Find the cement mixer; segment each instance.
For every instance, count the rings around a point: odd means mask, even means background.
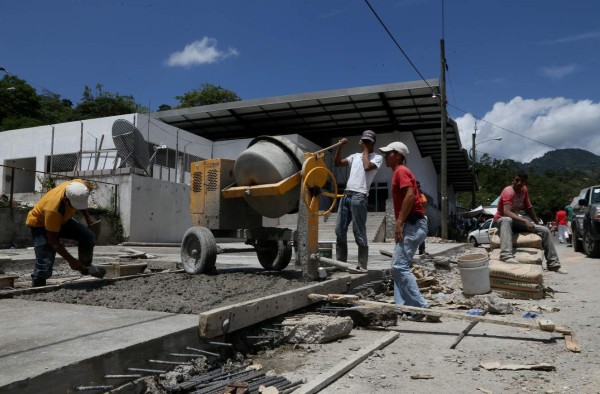
[[[283,270],[290,262],[295,241],[304,274],[311,279],[318,278],[318,262],[322,259],[318,253],[318,217],[327,214],[334,208],[339,197],[334,176],[327,168],[323,160],[324,152],[337,145],[312,153],[306,153],[300,147],[284,137],[263,136],[253,139],[237,160],[223,159],[212,159],[191,163],[191,192],[190,211],[194,227],[187,230],[182,239],[181,258],[183,267],[187,273],[211,273],[215,268],[217,251],[216,238],[241,238],[254,247],[261,265],[268,270]],[[298,211],[298,230],[262,227],[262,216],[276,218]],[[319,210],[319,197],[329,197],[332,201],[327,209]]]

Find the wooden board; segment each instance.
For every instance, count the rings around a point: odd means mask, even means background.
[[[308,295],[312,293],[326,294],[331,293],[342,293],[348,290],[348,285],[352,279],[349,274],[341,274],[340,276],[327,281],[314,283],[301,288],[236,304],[223,307],[204,312],[199,315],[199,335],[203,338],[213,338],[223,334],[223,322],[231,316],[228,331],[235,331],[274,317],[309,305],[315,301],[309,300]]]
[[[514,321],[486,316],[471,315],[437,309],[431,309],[392,304],[365,300],[356,300],[352,299],[347,301],[363,305],[393,305],[397,310],[405,312],[414,312],[439,317],[447,317],[462,320],[475,321],[522,328],[534,330],[539,330],[547,332],[555,332],[572,335],[573,333],[569,327],[563,326],[557,326],[549,320],[543,320],[540,325],[540,322],[532,323]],[[344,295],[334,294],[329,294],[329,299],[336,299],[340,301],[344,300]],[[312,298],[324,300],[323,296],[316,296],[308,295]]]
[[[341,376],[359,364],[372,354],[376,350],[382,349],[397,339],[399,335],[398,333],[389,333],[381,338],[366,349],[362,349],[355,354],[336,365],[317,378],[310,381],[306,384],[302,386],[293,393],[298,394],[310,394],[317,393],[322,390],[336,380]]]
[[[565,340],[566,349],[572,352],[576,352],[577,353],[581,352],[580,344],[579,343],[575,337],[573,333],[569,334],[565,334],[563,335]]]

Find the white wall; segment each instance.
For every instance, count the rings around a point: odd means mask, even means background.
[[[188,185],[169,182],[141,176],[133,175],[131,189],[130,220],[130,226],[129,241],[146,242],[180,242],[183,235],[192,225],[189,211],[190,199],[190,189]]]

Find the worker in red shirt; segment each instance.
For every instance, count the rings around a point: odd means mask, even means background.
[[[565,210],[561,208],[556,214],[556,221],[558,224],[558,229],[559,241],[560,243],[564,243],[568,236],[567,223],[567,214]]]

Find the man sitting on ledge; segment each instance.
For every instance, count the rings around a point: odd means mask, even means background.
[[[529,198],[527,186],[527,173],[518,173],[515,174],[511,185],[504,188],[498,201],[497,212],[494,217],[494,224],[498,229],[500,240],[500,260],[509,263],[519,263],[515,258],[513,254],[513,232],[529,232],[537,234],[542,238],[542,244],[548,270],[566,275],[566,270],[562,268],[548,228],[537,224],[539,222]],[[527,216],[521,216],[517,213],[521,210],[525,211]]]

